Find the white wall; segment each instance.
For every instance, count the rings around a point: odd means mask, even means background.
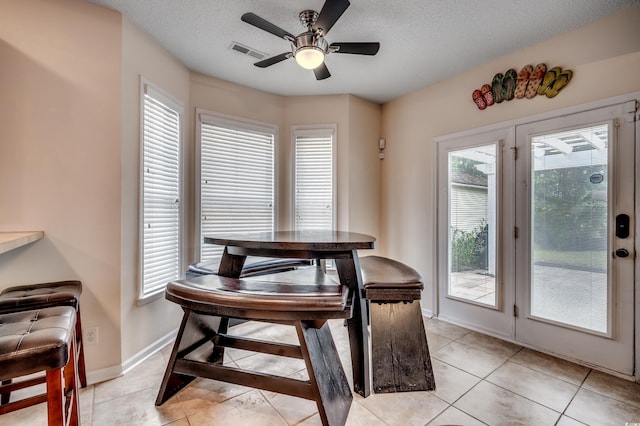
[[[435,164],[433,153],[433,138],[457,132],[624,94],[640,90],[640,4],[619,13],[545,42],[503,57],[482,66],[389,102],[382,109],[382,136],[386,138],[388,146],[382,169],[382,244],[386,255],[402,260],[416,268],[427,280],[422,302],[423,309],[433,310],[431,278],[435,267],[433,216],[433,204],[437,198],[432,189]],[[554,99],[539,96],[497,104],[482,111],[477,108],[471,98],[472,92],[491,80],[494,74],[512,68],[519,70],[526,64],[535,64],[545,62],[548,67],[559,66],[574,70],[574,76],[569,85]]]

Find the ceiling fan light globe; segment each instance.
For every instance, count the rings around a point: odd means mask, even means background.
[[[315,69],[323,63],[324,59],[324,52],[320,48],[314,47],[303,47],[295,50],[295,59],[298,64],[302,67],[306,69]]]

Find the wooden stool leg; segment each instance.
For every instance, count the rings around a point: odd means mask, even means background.
[[[322,423],[326,426],[345,425],[353,397],[350,388],[327,323],[320,328],[311,328],[308,323],[297,321],[296,328],[300,343],[300,347],[306,364]]]
[[[65,402],[63,382],[63,373],[62,368],[58,369],[50,370],[46,372],[47,399],[48,421],[48,426],[53,426],[64,425],[64,412]]]
[[[75,332],[77,345],[76,344],[77,354],[77,367],[80,386],[84,388],[87,386],[84,347],[82,327],[81,322],[80,307],[78,306],[76,313],[76,328]]]
[[[411,303],[378,303],[372,300],[370,305],[371,315],[372,354],[373,372],[373,390],[380,393],[393,392],[435,390],[435,382],[419,303],[415,301]]]
[[[67,395],[65,410],[65,425],[76,426],[79,424],[79,400],[78,375],[78,361],[76,340],[72,339],[72,347],[70,351],[69,362],[64,368],[65,395]]]
[[[48,421],[48,426],[77,426],[79,423],[79,399],[77,381],[75,345],[75,338],[72,338],[67,365],[61,368],[47,371],[46,376],[47,399]]]

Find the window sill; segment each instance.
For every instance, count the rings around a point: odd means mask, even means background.
[[[139,296],[136,300],[136,305],[138,306],[142,306],[155,301],[159,299],[163,298],[164,293],[165,289],[164,287],[156,289],[152,292],[142,296]]]

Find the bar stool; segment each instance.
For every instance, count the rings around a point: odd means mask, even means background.
[[[0,314],[0,380],[11,382],[0,386],[0,393],[9,392],[33,386],[42,383],[46,383],[46,393],[30,397],[0,405],[0,415],[47,401],[48,421],[49,426],[75,425],[79,424],[78,391],[76,377],[75,323],[76,319],[76,312],[72,307],[61,306],[4,314]],[[16,379],[39,372],[45,372],[45,377]]]
[[[78,374],[81,387],[87,387],[83,337],[80,310],[80,296],[82,292],[82,282],[74,280],[67,281],[49,282],[34,284],[14,286],[5,289],[0,292],[0,314],[45,308],[56,306],[69,306],[74,308],[76,312],[75,331],[78,366]],[[4,404],[9,401],[10,394],[2,394],[0,403]]]

